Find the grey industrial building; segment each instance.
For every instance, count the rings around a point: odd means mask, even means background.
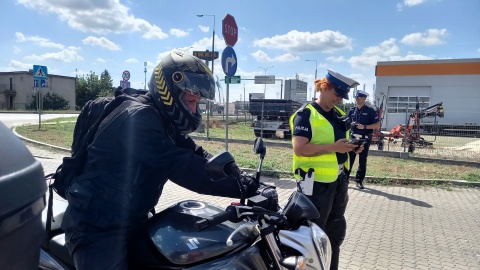
[[[414,61],[400,61],[378,62],[376,68],[376,86],[374,90],[374,96],[378,105],[384,100],[384,117],[382,129],[389,130],[394,126],[406,123],[406,116],[414,111],[418,98],[420,108],[426,108],[435,104],[443,102],[445,117],[436,119],[440,125],[451,125],[455,127],[474,126],[480,126],[480,58],[470,59],[424,60]],[[432,119],[422,119],[422,122],[434,121]]]
[[[285,84],[284,93],[283,99],[296,101],[300,103],[304,103],[307,102],[307,82],[300,80],[298,75],[297,74],[296,79],[285,80]]]
[[[76,78],[73,77],[48,74],[45,87],[34,88],[33,70],[28,71],[0,72],[0,110],[25,110],[34,98],[34,91],[40,91],[44,94],[49,93],[47,92],[58,94],[68,101],[70,109],[75,109],[76,100],[75,95],[75,86]]]

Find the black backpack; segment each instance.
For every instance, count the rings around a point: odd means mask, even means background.
[[[47,232],[50,232],[51,223],[53,215],[52,211],[53,199],[53,191],[66,200],[66,194],[76,176],[82,173],[87,160],[87,149],[89,144],[91,144],[99,127],[108,123],[122,112],[134,101],[143,102],[147,100],[143,96],[147,91],[129,88],[115,91],[115,97],[100,97],[94,100],[88,101],[82,108],[74,128],[73,139],[70,157],[64,157],[61,165],[57,168],[55,172],[46,176],[46,180],[50,181],[47,216]]]
[[[52,183],[48,186],[63,198],[66,199],[66,193],[68,189],[77,175],[81,174],[86,163],[87,157],[87,147],[92,142],[97,131],[101,125],[104,125],[121,113],[131,102],[123,103],[126,101],[140,101],[139,97],[147,92],[145,91],[129,88],[121,90],[117,90],[114,97],[100,97],[94,100],[88,101],[83,107],[78,117],[74,128],[73,139],[70,157],[64,157],[61,165],[57,168],[56,172],[45,176]]]

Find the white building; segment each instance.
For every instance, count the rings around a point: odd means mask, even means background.
[[[473,59],[458,59],[378,62],[376,68],[376,87],[374,91],[375,98],[380,101],[384,99],[384,118],[382,129],[389,130],[396,125],[405,123],[406,115],[414,111],[418,99],[420,103],[420,108],[426,108],[443,101],[445,116],[437,119],[439,124],[448,125],[480,125],[480,58]]]
[[[0,72],[0,110],[25,110],[29,104],[33,102],[34,86],[33,71],[18,71],[16,72]],[[72,77],[49,74],[48,73],[46,87],[36,88],[44,94],[48,93],[48,92],[57,94],[61,96],[69,102],[70,109],[74,110],[76,102],[75,93],[75,84],[76,78]]]

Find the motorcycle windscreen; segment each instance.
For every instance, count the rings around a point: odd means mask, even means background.
[[[232,245],[227,247],[226,242],[231,233],[245,222],[233,223],[228,221],[223,223],[203,230],[199,232],[194,229],[195,222],[201,218],[210,217],[224,211],[224,210],[216,206],[197,201],[184,201],[178,203],[167,209],[157,214],[148,221],[147,229],[151,239],[157,250],[173,264],[182,265],[188,265],[193,264],[228,253],[238,248],[242,248],[251,244],[257,238],[254,233],[252,227],[248,227],[235,234]]]
[[[283,212],[289,221],[296,223],[303,220],[310,220],[319,218],[320,215],[318,211],[311,201],[303,194],[299,192],[295,192],[291,194],[291,195],[285,207]]]

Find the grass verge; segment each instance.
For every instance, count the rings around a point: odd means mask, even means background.
[[[372,177],[372,181],[381,184],[392,184],[390,178],[442,179],[446,179],[464,180],[472,182],[476,182],[480,181],[480,168],[475,168],[466,166],[419,162],[417,161],[377,156],[369,156],[368,163],[367,176]],[[45,125],[39,130],[37,125],[32,125],[20,126],[16,128],[17,132],[23,136],[35,140],[62,147],[69,148],[72,142],[72,136],[76,118],[74,117],[61,118],[45,121]],[[229,139],[236,139],[251,140],[252,144],[248,145],[236,143],[229,143],[229,150],[235,158],[240,167],[247,168],[255,171],[258,166],[258,158],[253,154],[253,131],[246,125],[242,122],[237,123],[233,122],[229,125]],[[263,169],[270,171],[268,174],[275,177],[291,177],[290,170],[291,172],[292,151],[287,142],[285,147],[279,146],[269,146],[267,142],[272,141],[279,142],[279,139],[266,139],[267,150],[267,154],[263,164]],[[201,145],[208,151],[213,154],[219,153],[225,149],[225,143],[221,142],[197,140],[197,144]],[[209,131],[211,137],[225,137],[226,130],[223,124],[219,122],[212,122]],[[203,133],[196,133],[195,136],[207,136]],[[351,175],[356,173],[355,165]]]

